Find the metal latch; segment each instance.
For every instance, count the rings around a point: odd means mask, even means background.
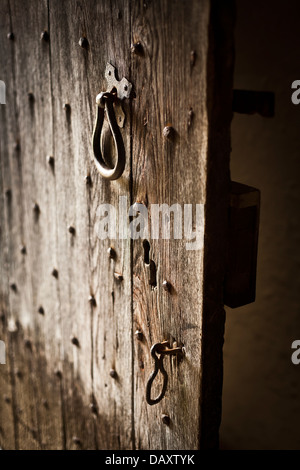
[[[260,202],[260,190],[237,182],[231,182],[230,206],[229,211],[229,240],[227,262],[227,268],[225,278],[224,301],[225,305],[234,308],[242,306],[255,301],[256,287],[256,277],[257,257],[259,224]],[[273,92],[240,90],[233,90],[233,99],[232,108],[234,112],[245,114],[259,114],[264,117],[273,117],[275,112],[275,95]]]
[[[260,190],[237,182],[231,182],[231,188],[229,214],[229,239],[227,265],[225,280],[224,304],[232,308],[239,307],[255,301],[256,285],[256,273],[259,223],[260,201]]]
[[[163,364],[163,360],[165,356],[172,356],[183,357],[183,347],[175,347],[171,348],[168,341],[164,341],[160,343],[155,343],[151,348],[151,355],[154,360],[154,370],[151,374],[147,382],[146,389],[146,400],[149,405],[154,405],[160,402],[164,397],[167,389],[168,381],[168,376]],[[151,393],[152,385],[155,379],[159,372],[161,373],[163,381],[162,388],[160,394],[155,398],[151,398]]]

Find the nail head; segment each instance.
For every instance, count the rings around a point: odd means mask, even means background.
[[[79,342],[77,338],[73,336],[72,338],[71,336],[71,343],[76,346],[79,347]]]
[[[116,257],[116,251],[113,249],[115,248],[109,247],[107,251],[108,255],[109,255],[110,259],[115,259]]]
[[[85,181],[87,185],[91,185],[91,179],[90,175],[86,175],[85,177]]]
[[[143,333],[139,330],[136,330],[135,335],[137,339],[137,340],[142,341],[143,337]]]
[[[11,291],[12,289],[15,293],[17,290],[17,285],[15,283],[11,283],[10,285]]]
[[[169,281],[165,280],[164,280],[162,285],[164,290],[168,292],[170,292],[171,288],[171,285]]]
[[[168,415],[164,414],[163,414],[161,418],[162,418],[162,421],[164,424],[169,426],[170,424],[170,417]]]
[[[47,32],[46,30],[42,32],[40,36],[41,40],[45,41],[46,43],[49,39],[49,35],[48,30]]]
[[[55,277],[57,280],[58,276],[58,270],[54,268],[52,271],[52,273],[51,273],[53,277]]]
[[[94,296],[92,295],[90,295],[88,300],[89,302],[92,306],[96,306],[96,301]]]
[[[60,380],[62,377],[62,373],[58,368],[55,372],[55,374]]]
[[[79,42],[80,47],[84,48],[88,48],[89,44],[89,43],[86,37],[80,37]]]
[[[89,405],[90,407],[91,412],[95,415],[97,415],[98,412],[97,407],[94,403],[92,403]]]
[[[137,43],[132,43],[131,46],[131,52],[134,54],[138,55],[142,55],[143,51],[143,48],[141,43],[139,42],[135,42]]]
[[[25,255],[27,252],[25,244],[24,246],[23,244],[20,248],[20,250],[21,254]]]
[[[44,315],[45,311],[44,313],[44,309],[41,305],[38,309],[38,313],[42,315]]]
[[[166,138],[170,138],[174,134],[174,130],[172,126],[165,126],[163,130],[163,136]]]
[[[40,209],[38,204],[36,203],[34,203],[33,208],[33,210],[37,215],[40,211]]]
[[[47,161],[49,165],[53,167],[55,162],[54,157],[52,155],[48,155],[50,156],[47,156]]]
[[[26,348],[30,349],[31,351],[32,345],[32,344],[30,340],[29,339],[25,339],[24,343]]]

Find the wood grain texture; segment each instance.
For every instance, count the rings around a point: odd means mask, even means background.
[[[19,441],[18,445],[20,449],[61,448],[60,420],[60,400],[53,373],[49,372],[47,365],[52,369],[52,360],[56,355],[57,343],[55,339],[55,317],[57,298],[49,283],[52,256],[56,256],[55,243],[55,224],[52,217],[56,210],[55,200],[46,157],[52,150],[51,108],[49,46],[40,41],[40,35],[48,26],[48,11],[47,2],[41,2],[37,5],[29,1],[23,4],[30,17],[25,16],[18,2],[6,2],[9,25],[1,30],[4,50],[7,51],[5,80],[12,89],[6,106],[7,124],[3,134],[9,137],[8,147],[3,154],[10,153],[10,184],[12,196],[11,210],[7,218],[7,235],[9,255],[9,282],[16,284],[16,289],[10,289],[9,314],[9,323],[12,330],[10,348],[12,360],[13,373],[19,373],[14,382],[15,410],[17,420]],[[15,39],[8,42],[6,34],[13,30]],[[38,315],[39,305],[43,305],[45,315]],[[53,416],[49,421],[49,410],[42,404],[47,402]],[[39,213],[33,211],[33,206],[36,202],[40,207]]]
[[[232,6],[225,7],[221,17],[229,20],[222,25],[216,12],[221,11],[218,1],[175,1],[81,0],[63,3],[59,0],[23,1],[21,9],[18,0],[0,0],[1,78],[7,85],[7,105],[1,106],[0,151],[1,164],[0,195],[0,270],[0,338],[7,343],[8,367],[0,366],[0,447],[22,449],[186,449],[216,447],[220,410],[224,316],[222,303],[223,259],[226,225],[227,198],[229,190],[229,128],[231,116],[232,38]],[[201,218],[205,239],[204,250],[186,251],[186,240],[150,240],[149,263],[142,240],[118,239],[101,241],[97,234],[100,204],[110,204],[119,209],[120,196],[127,197],[127,209],[132,202],[140,202],[151,210],[151,204],[206,204],[205,219]],[[104,180],[97,171],[93,162],[91,139],[96,112],[95,97],[107,88],[104,76],[107,61],[116,67],[120,79],[124,76],[133,83],[136,97],[123,103],[126,119],[122,132],[126,153],[126,167],[121,179],[112,182]],[[181,361],[171,358],[164,360],[169,379],[166,397],[157,405],[151,407],[145,403],[145,385],[154,366],[149,352],[152,344],[163,339],[185,347],[185,358]],[[166,125],[174,127],[174,135],[165,139],[162,131]],[[142,43],[137,55],[131,51],[131,43]],[[171,283],[170,293],[163,289],[164,279]],[[112,246],[117,256],[111,260],[107,251]],[[170,426],[162,422],[162,413],[170,417]],[[5,35],[12,30],[16,38],[11,42]],[[87,38],[86,48],[78,44],[81,37]],[[41,33],[46,30],[50,37],[41,41]],[[137,329],[143,333],[141,342],[134,333]]]
[[[208,51],[209,2],[171,2],[163,1],[158,4],[136,4],[132,16],[132,33],[134,41],[141,41],[145,56],[136,59],[132,66],[137,98],[133,105],[133,201],[145,202],[150,210],[152,204],[179,204],[183,211],[183,204],[204,204],[206,193],[207,136],[208,128],[206,102],[206,62]],[[194,449],[198,447],[198,434],[200,414],[199,399],[201,380],[202,288],[203,280],[203,250],[186,251],[186,240],[160,240],[149,240],[151,246],[150,257],[157,266],[157,284],[155,288],[149,286],[148,272],[144,263],[141,242],[134,243],[133,269],[134,277],[134,317],[136,328],[143,332],[144,342],[136,342],[134,363],[135,369],[135,427],[137,447],[155,449]],[[154,366],[150,353],[151,345],[165,340],[184,346],[186,354],[184,360],[178,365],[175,358],[165,359],[169,380],[166,397],[157,405],[150,407],[145,401],[146,382]],[[163,128],[168,125],[173,127],[175,133],[168,138],[163,137]],[[165,279],[173,286],[171,292],[165,292],[162,285]],[[170,417],[170,426],[166,426],[162,421],[163,413]],[[195,51],[195,63],[191,65],[191,51]],[[194,115],[191,123],[189,113],[192,108]]]
[[[54,110],[54,151],[56,160],[55,175],[58,205],[57,210],[58,242],[58,265],[64,362],[72,365],[70,372],[64,371],[64,398],[66,405],[67,448],[72,447],[71,437],[75,435],[80,439],[83,448],[131,448],[131,365],[132,361],[131,340],[131,289],[130,244],[128,240],[112,241],[117,256],[114,262],[109,257],[107,251],[110,246],[110,240],[99,240],[97,236],[98,210],[99,205],[108,203],[118,207],[120,195],[129,196],[129,158],[122,178],[116,182],[105,181],[98,173],[93,162],[91,139],[96,111],[95,99],[98,93],[107,89],[104,74],[107,61],[118,68],[119,77],[128,76],[129,62],[129,9],[123,1],[99,2],[88,0],[73,4],[69,2],[51,1],[50,8],[52,75]],[[93,402],[97,410],[97,416],[90,412],[84,417],[76,411],[76,392],[83,401],[83,405],[88,408]],[[130,122],[128,118],[123,134],[126,154],[130,156]],[[71,224],[75,226],[76,234],[71,239],[66,227]],[[80,47],[78,43],[81,37],[85,37],[89,43],[87,48]],[[70,333],[79,339],[79,348],[70,343]],[[69,103],[71,112],[68,117],[63,107],[64,103]],[[113,272],[122,273],[123,281],[117,282]],[[95,307],[87,301],[91,295],[95,298]],[[112,369],[116,371],[116,379],[109,376]],[[86,184],[85,178],[88,174],[92,184]],[[60,18],[64,18],[64,29]],[[125,110],[129,115],[127,103]]]
[[[38,405],[33,405],[31,396],[30,403],[34,419],[32,429],[39,448],[63,448],[61,435],[61,406],[58,383],[53,373],[53,359],[59,356],[59,338],[57,334],[57,316],[59,296],[51,275],[51,271],[57,257],[56,240],[56,197],[52,174],[47,157],[52,154],[53,131],[51,117],[52,111],[49,43],[41,39],[41,32],[49,30],[47,1],[36,3],[28,1],[24,6],[29,13],[30,20],[23,14],[18,1],[11,1],[10,5],[16,38],[15,43],[15,74],[16,98],[19,115],[20,149],[22,164],[22,176],[24,231],[23,243],[26,247],[26,254],[23,258],[26,272],[22,289],[27,297],[22,306],[24,313],[19,312],[19,321],[24,333],[24,340],[30,340],[31,346],[25,349],[25,362],[29,369],[33,397]],[[41,306],[44,310],[44,315],[37,312]],[[20,395],[23,391],[22,380],[20,382]],[[34,210],[34,204],[38,205],[38,211]],[[53,414],[53,419],[49,420],[49,413]]]
[[[205,239],[204,248],[198,251],[186,251],[185,240],[151,240],[150,258],[155,262],[157,273],[157,287],[149,287],[149,274],[144,262],[141,242],[135,242],[133,252],[133,292],[135,328],[142,331],[145,340],[135,343],[134,380],[134,411],[137,448],[166,449],[193,449],[217,446],[221,398],[222,352],[224,317],[222,306],[222,291],[224,258],[222,250],[226,245],[226,219],[229,184],[229,125],[231,117],[231,91],[232,59],[230,25],[223,27],[216,15],[221,6],[216,2],[175,2],[162,1],[158,3],[136,3],[132,13],[132,41],[142,43],[144,53],[132,62],[132,73],[137,97],[133,104],[133,201],[142,202],[150,208],[150,204],[205,204],[205,219],[201,220]],[[166,397],[157,405],[150,407],[145,400],[146,383],[154,366],[149,353],[152,345],[163,340],[174,341],[185,348],[185,357],[180,364],[170,359],[168,366],[169,383]],[[164,126],[173,126],[174,132],[169,138],[163,137]],[[223,8],[223,15],[232,18],[232,4]],[[219,117],[216,113],[215,107],[223,100],[224,106]],[[172,285],[171,292],[165,292],[163,288],[164,279]],[[161,417],[166,414],[170,417],[170,425],[163,424]],[[220,44],[214,39],[220,30],[224,43]],[[211,246],[218,247],[216,253],[211,253]],[[212,419],[206,419],[208,408]],[[224,234],[222,243],[216,238]]]
[[[0,424],[1,448],[15,449],[18,445],[18,439],[16,421],[15,422],[14,395],[12,385],[13,374],[12,373],[13,365],[9,337],[8,324],[10,316],[9,301],[10,266],[9,223],[12,211],[12,202],[11,181],[10,162],[11,152],[9,148],[12,121],[11,114],[5,105],[0,105],[1,119],[0,158],[1,168],[1,174],[0,183],[1,191],[0,195],[1,201],[1,210],[0,235],[1,239],[0,260],[0,268],[1,272],[0,279],[1,286],[0,303],[1,312],[0,331],[0,339],[5,342],[6,348],[6,365],[0,367],[0,387],[1,392],[0,403],[0,407],[1,419]],[[13,97],[13,84],[4,80],[8,76],[10,63],[2,53],[0,57],[2,79],[6,84],[6,102],[10,102]],[[0,22],[1,42],[6,40],[6,32],[10,30],[10,17],[7,5],[1,4]]]

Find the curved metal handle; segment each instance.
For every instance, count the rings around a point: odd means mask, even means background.
[[[122,174],[125,167],[125,149],[121,133],[116,120],[113,104],[115,97],[112,93],[107,92],[103,92],[96,96],[97,111],[97,115],[93,135],[93,141],[94,161],[98,170],[103,177],[109,180],[117,180]],[[116,162],[113,168],[109,167],[103,157],[101,150],[101,136],[104,119],[104,110],[106,113],[109,125],[114,141],[116,149]]]
[[[176,347],[170,348],[168,341],[164,341],[160,343],[155,343],[151,348],[151,355],[154,359],[155,363],[155,367],[153,371],[148,380],[146,387],[146,400],[149,405],[154,405],[160,402],[164,397],[166,392],[168,381],[168,376],[166,371],[163,366],[163,359],[165,355],[179,356],[183,354],[183,347]],[[162,389],[159,395],[154,399],[151,398],[151,391],[152,385],[159,371],[160,371],[163,376],[163,384]],[[161,355],[158,358],[157,353]]]
[[[155,343],[151,348],[151,354],[155,361],[155,367],[148,380],[146,387],[146,400],[149,405],[154,405],[160,402],[163,398],[165,394],[167,388],[168,380],[168,376],[163,366],[163,354],[160,354],[160,357],[157,356],[156,353],[159,349],[161,347],[161,343]],[[161,392],[155,399],[151,399],[151,391],[152,385],[159,371],[163,374],[163,384]]]

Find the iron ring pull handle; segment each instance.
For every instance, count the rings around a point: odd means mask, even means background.
[[[168,376],[166,370],[164,369],[163,362],[164,355],[173,355],[182,354],[182,348],[180,347],[170,349],[167,341],[160,343],[155,343],[151,348],[151,356],[154,358],[155,364],[154,370],[151,374],[147,382],[146,389],[146,400],[149,405],[154,405],[160,402],[164,397],[167,389],[168,381]],[[160,394],[156,398],[152,399],[151,394],[152,385],[156,377],[159,372],[161,372],[163,379],[163,383],[162,388]],[[157,353],[161,355],[158,358]]]
[[[105,179],[114,180],[118,179],[123,173],[125,166],[125,149],[121,133],[117,123],[113,105],[115,98],[114,94],[107,92],[102,92],[96,97],[97,110],[97,114],[95,126],[93,134],[93,143],[94,161],[97,168],[100,173]],[[116,150],[116,162],[114,168],[108,166],[102,154],[101,147],[101,136],[103,125],[105,111],[106,113],[111,133],[113,137]]]

